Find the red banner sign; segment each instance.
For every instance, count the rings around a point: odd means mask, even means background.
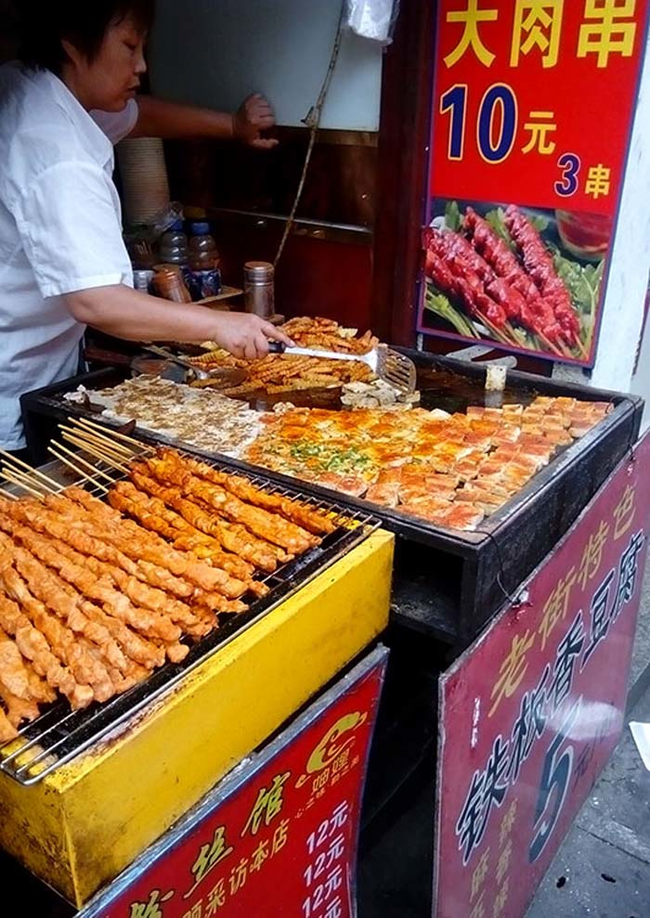
[[[420,332],[493,340],[506,349],[530,351],[558,360],[593,363],[605,267],[617,212],[646,37],[649,0],[440,0],[438,17],[430,175],[431,219],[434,227],[423,237],[427,255]]]
[[[351,918],[355,913],[355,868],[360,806],[368,754],[384,673],[387,652],[381,649],[372,654],[255,759],[242,766],[140,860],[80,914],[81,918],[273,918],[281,913],[299,918]]]
[[[619,467],[551,557],[530,579],[521,605],[506,610],[440,680],[441,739],[439,760],[436,870],[434,915],[439,918],[520,918],[576,815],[621,735],[648,534],[647,480],[650,475],[650,439],[648,435],[637,448],[634,460]]]

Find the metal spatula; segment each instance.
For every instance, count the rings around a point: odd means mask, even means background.
[[[352,354],[306,348],[296,346],[288,347],[280,342],[271,341],[270,346],[271,353],[285,353],[289,355],[313,357],[323,359],[330,359],[361,362],[369,366],[378,378],[399,390],[410,394],[415,391],[417,374],[415,365],[408,357],[383,345],[379,346],[366,354]]]
[[[225,367],[206,370],[179,356],[171,353],[164,348],[153,345],[142,345],[144,350],[164,358],[193,372],[197,381],[206,382],[211,381],[215,383],[223,382],[224,387],[238,385],[245,380],[247,374],[245,370],[233,367]]]

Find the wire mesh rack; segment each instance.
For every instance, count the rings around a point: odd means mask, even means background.
[[[192,645],[186,658],[180,664],[168,663],[151,673],[145,681],[101,704],[94,702],[88,709],[73,711],[67,702],[61,699],[48,706],[37,719],[19,729],[19,737],[0,746],[0,771],[24,786],[34,785],[84,752],[97,747],[110,736],[111,740],[128,727],[135,716],[172,689],[193,670],[267,615],[366,538],[380,525],[378,519],[364,511],[345,508],[332,501],[303,496],[299,490],[277,485],[261,475],[236,472],[267,493],[289,498],[328,514],[335,527],[319,544],[270,573],[255,577],[269,587],[268,593],[260,598],[248,593],[242,598],[249,603],[244,613],[219,615],[219,627]],[[115,466],[82,451],[75,453],[66,450],[61,461],[44,466],[41,475],[44,493],[53,492],[52,482],[57,481],[60,491],[71,485],[81,486],[96,497],[104,498],[109,481],[115,483],[128,477],[128,458]],[[155,454],[155,447],[133,441],[131,460],[146,458]],[[233,475],[232,466],[205,457],[204,462],[219,471]],[[70,468],[82,466],[82,474],[70,475]],[[196,458],[189,453],[174,450],[183,457]],[[39,470],[35,470],[32,482],[38,481]],[[15,493],[18,486],[15,482],[8,490]],[[66,455],[75,458],[66,464]]]

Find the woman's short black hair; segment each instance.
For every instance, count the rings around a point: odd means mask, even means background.
[[[27,66],[34,69],[47,69],[59,75],[67,57],[61,42],[65,39],[71,41],[90,61],[97,55],[108,28],[113,24],[131,16],[143,32],[148,30],[153,20],[155,0],[34,0],[23,4],[17,0],[20,5],[20,23],[21,39],[19,58]]]

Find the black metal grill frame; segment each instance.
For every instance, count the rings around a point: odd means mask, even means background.
[[[625,455],[630,456],[639,434],[644,401],[637,397],[513,370],[508,372],[508,389],[523,401],[537,395],[564,396],[610,402],[614,410],[590,432],[559,453],[527,485],[474,532],[446,529],[346,495],[333,496],[330,489],[219,455],[229,468],[248,475],[261,473],[280,486],[297,484],[302,493],[376,516],[383,527],[398,535],[394,584],[401,595],[404,556],[413,557],[417,553],[428,579],[415,605],[410,598],[404,607],[398,594],[393,607],[393,621],[452,646],[454,654],[459,653],[516,592],[517,588],[559,541]],[[87,389],[102,389],[122,381],[129,374],[128,367],[98,370],[24,395],[21,400],[30,448],[41,451],[58,421],[71,415],[96,420],[110,429],[120,429],[117,422],[85,407],[64,401],[62,396],[83,384]],[[421,373],[441,369],[459,378],[485,383],[485,366],[400,347],[415,363]],[[133,434],[142,441],[165,443],[175,448],[179,444],[138,427]],[[209,460],[215,455],[183,443],[188,452]],[[419,387],[427,394],[426,378]]]

